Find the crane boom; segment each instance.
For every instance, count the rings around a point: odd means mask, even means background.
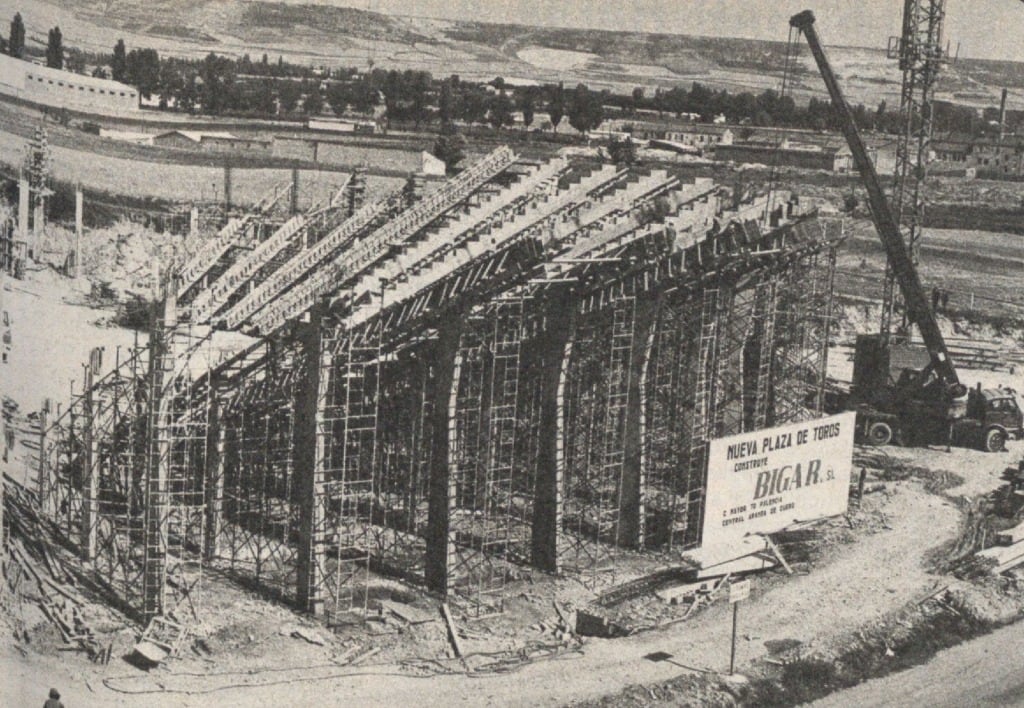
[[[917,325],[930,358],[932,368],[953,397],[963,396],[965,390],[949,357],[945,342],[894,215],[879,181],[878,175],[858,131],[851,111],[825,53],[814,27],[815,19],[812,11],[806,10],[791,17],[790,24],[804,35],[827,88],[842,131],[850,149],[856,166],[866,190],[873,221],[907,308],[908,319]]]

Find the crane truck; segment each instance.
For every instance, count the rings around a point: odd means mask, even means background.
[[[858,337],[854,355],[854,376],[850,392],[837,402],[843,407],[857,411],[857,434],[863,442],[879,445],[897,441],[907,445],[942,443],[1000,452],[1007,438],[1024,436],[1024,419],[1012,388],[968,389],[960,381],[935,316],[873,164],[858,131],[852,113],[818,37],[813,12],[808,9],[791,17],[790,24],[804,36],[827,88],[841,129],[867,193],[872,219],[904,301],[909,322],[917,325],[924,347],[897,341],[886,332]]]

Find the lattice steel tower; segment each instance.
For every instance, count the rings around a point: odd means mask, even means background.
[[[906,244],[913,262],[917,264],[925,210],[923,193],[929,155],[932,129],[932,98],[940,67],[949,59],[942,45],[942,31],[945,14],[945,0],[905,0],[901,36],[890,38],[889,57],[898,59],[902,75],[900,114],[902,123],[897,142],[892,201],[896,218],[903,226]],[[884,288],[880,330],[885,338],[891,333],[893,316],[898,295],[893,270],[887,265]]]

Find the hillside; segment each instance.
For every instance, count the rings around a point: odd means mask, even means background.
[[[291,60],[331,66],[348,65],[427,70],[437,75],[457,74],[470,79],[488,79],[500,75],[513,82],[581,81],[597,88],[629,91],[636,86],[665,88],[698,81],[719,89],[760,91],[780,87],[787,56],[786,42],[480,23],[390,16],[358,9],[314,4],[232,0],[43,0],[22,8],[23,0],[0,0],[0,14],[22,11],[29,29],[29,41],[44,42],[46,27],[60,23],[67,44],[94,51],[108,51],[118,36],[131,46],[150,46],[164,53],[199,56],[211,51],[229,54],[282,55]],[[885,99],[891,107],[899,101],[899,71],[882,49],[835,46],[843,37],[842,28],[830,27],[824,18],[820,30],[849,98],[872,106]],[[961,59],[943,72],[938,97],[978,106],[996,105],[1002,86],[1024,89],[1024,71],[1019,63]],[[800,99],[824,91],[806,47],[795,46],[790,86]],[[779,17],[779,40],[786,37],[785,17]]]

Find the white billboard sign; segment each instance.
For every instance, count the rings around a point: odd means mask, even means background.
[[[729,603],[735,603],[748,599],[750,594],[751,584],[749,579],[738,581],[736,581],[730,584]]]
[[[777,531],[797,521],[805,521],[845,513],[847,508],[856,413],[848,412],[824,418],[712,440],[710,444],[702,545],[706,547],[732,543],[747,535]]]

